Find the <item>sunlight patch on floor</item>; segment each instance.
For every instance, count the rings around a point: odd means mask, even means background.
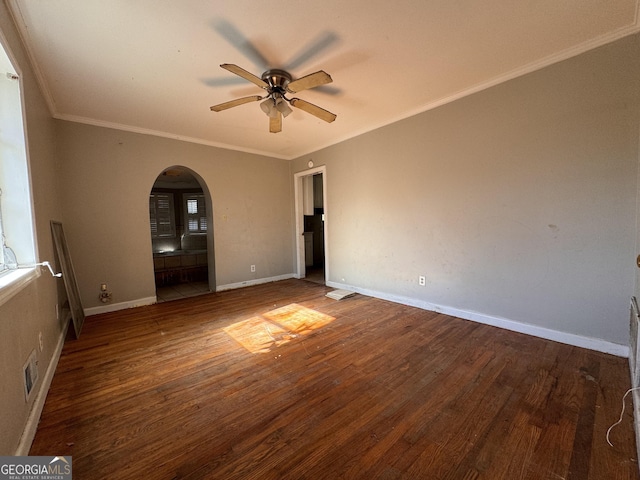
[[[223,329],[231,337],[251,353],[266,353],[287,343],[300,336],[306,335],[332,322],[335,318],[317,311],[294,303],[233,324]]]

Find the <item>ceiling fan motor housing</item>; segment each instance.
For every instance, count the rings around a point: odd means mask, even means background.
[[[270,69],[262,74],[262,80],[269,84],[269,93],[278,93],[282,95],[286,94],[286,89],[287,85],[291,82],[292,78],[290,74],[284,70],[276,69]]]

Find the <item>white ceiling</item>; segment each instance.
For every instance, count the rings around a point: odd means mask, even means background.
[[[33,61],[53,115],[57,118],[175,138],[288,159],[294,158],[426,110],[639,31],[638,0],[540,0],[533,2],[510,0],[272,0],[268,2],[242,0],[8,0],[10,6]],[[288,68],[294,79],[321,69],[332,75],[333,84],[295,95],[337,114],[337,120],[330,125],[298,109],[283,121],[283,132],[268,133],[268,119],[255,102],[217,113],[208,107],[239,97],[264,93],[260,88],[218,67],[223,63],[234,63],[259,76],[268,68]]]

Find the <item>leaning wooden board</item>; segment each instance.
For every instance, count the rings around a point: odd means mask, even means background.
[[[56,221],[51,221],[52,234],[60,266],[69,304],[76,338],[79,338],[85,317],[83,308],[81,302],[75,275],[65,238],[63,228],[61,223]]]

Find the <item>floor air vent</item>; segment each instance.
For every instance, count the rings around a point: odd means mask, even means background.
[[[37,381],[38,377],[38,370],[36,356],[36,352],[34,348],[30,354],[28,359],[23,368],[24,377],[25,399],[28,402],[31,392]]]

